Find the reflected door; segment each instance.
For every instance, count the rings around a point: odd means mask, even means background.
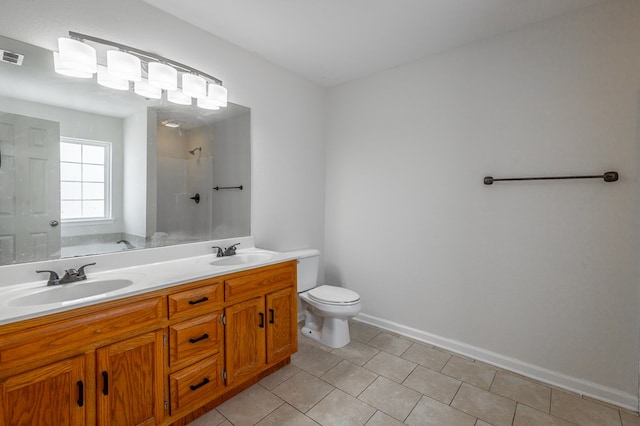
[[[59,142],[60,138],[59,123],[25,116],[0,112],[0,264],[41,260],[58,257],[60,248],[60,229],[59,224],[60,218]]]

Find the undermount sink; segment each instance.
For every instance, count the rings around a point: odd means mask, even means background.
[[[55,303],[74,302],[85,301],[98,299],[104,297],[109,293],[125,288],[133,284],[133,281],[128,279],[106,279],[102,280],[92,280],[80,281],[75,283],[44,287],[41,291],[18,297],[9,301],[9,305],[13,306],[22,307],[42,305]]]
[[[274,257],[277,253],[265,252],[261,252],[257,253],[248,253],[238,254],[231,256],[221,257],[214,260],[210,262],[211,265],[216,266],[232,266],[247,265],[256,263],[266,261]]]

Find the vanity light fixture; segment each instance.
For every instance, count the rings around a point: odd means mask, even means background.
[[[162,89],[171,90],[177,90],[177,82],[178,74],[176,69],[168,65],[158,62],[150,62],[148,65],[148,80],[151,85]]]
[[[97,71],[97,56],[95,48],[80,41],[75,39],[60,37],[58,41],[59,52],[58,59],[61,66],[69,69],[73,69],[80,73],[89,74],[95,74]]]
[[[208,97],[204,97],[202,98],[198,98],[197,101],[197,106],[203,109],[212,110],[216,110],[220,109],[220,106],[213,101]]]
[[[161,99],[164,90],[169,101],[177,104],[192,105],[192,98],[196,98],[198,107],[214,110],[227,106],[227,89],[223,86],[221,80],[181,63],[135,48],[96,37],[69,31],[69,38],[58,38],[59,52],[53,52],[55,69],[57,73],[73,77],[90,78],[99,71],[98,81],[101,85],[121,90],[128,90],[130,81],[134,82],[134,92],[147,98]],[[106,66],[98,66],[98,54],[94,46],[100,47],[99,52],[103,53],[106,45]]]
[[[80,78],[92,78],[94,73],[78,71],[75,67],[61,61],[59,56],[59,52],[53,52],[54,66],[55,72],[59,74],[71,77]]]
[[[181,105],[192,105],[192,97],[187,95],[183,91],[177,90],[167,90],[167,100],[170,102]]]
[[[117,50],[109,50],[107,53],[107,67],[109,74],[117,78],[133,81],[140,81],[142,77],[141,68],[141,63],[140,58],[136,57],[136,56],[126,52]]]
[[[117,90],[129,90],[129,81],[125,79],[118,78],[113,75],[109,73],[107,67],[98,64],[97,77],[97,81],[100,85]]]
[[[220,107],[227,107],[227,89],[221,85],[215,84],[208,84],[208,90],[207,99],[212,103]]]
[[[182,90],[185,95],[195,98],[199,98],[206,97],[207,93],[207,82],[204,78],[194,74],[188,74],[186,73],[182,75]]]
[[[153,86],[149,84],[148,80],[143,79],[134,83],[134,92],[139,95],[151,99],[162,99],[162,91],[160,88]]]

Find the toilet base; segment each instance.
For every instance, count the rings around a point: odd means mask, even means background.
[[[300,332],[305,336],[332,348],[339,348],[347,345],[350,341],[349,325],[347,319],[327,317],[320,317],[306,310],[305,313],[305,323]]]

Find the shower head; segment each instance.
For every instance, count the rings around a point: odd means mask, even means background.
[[[188,151],[190,155],[195,155],[196,150],[201,152],[202,148],[201,147],[197,147],[192,150]]]

